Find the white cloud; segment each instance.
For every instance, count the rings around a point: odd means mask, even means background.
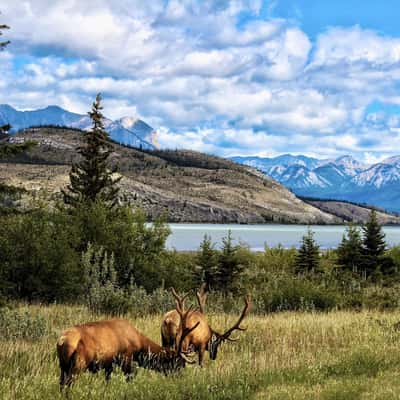
[[[26,0],[1,5],[2,18],[13,28],[7,33],[12,42],[8,50],[0,54],[0,101],[26,110],[55,103],[77,112],[85,112],[97,92],[103,92],[107,114],[114,119],[129,114],[139,115],[160,131],[160,142],[175,147],[188,147],[220,154],[274,154],[287,151],[331,155],[348,151],[366,158],[377,156],[371,153],[372,142],[375,151],[389,152],[399,145],[399,118],[384,113],[366,114],[366,106],[376,99],[385,104],[400,104],[398,90],[400,78],[400,38],[386,37],[368,29],[335,27],[321,33],[313,43],[301,29],[282,19],[266,19],[260,15],[261,1],[226,1],[156,0],[149,2],[134,0],[122,0],[111,2],[104,0]],[[248,20],[241,20],[243,14],[251,16]],[[375,143],[378,134],[383,143]]]

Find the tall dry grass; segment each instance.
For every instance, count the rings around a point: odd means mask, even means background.
[[[309,313],[283,313],[260,317],[250,316],[247,320],[248,330],[240,335],[240,339],[236,344],[224,344],[215,363],[207,358],[204,368],[190,366],[177,375],[166,377],[157,373],[140,369],[132,382],[126,383],[123,375],[118,371],[113,374],[111,381],[107,385],[102,373],[95,375],[87,373],[80,375],[69,394],[72,399],[269,399],[400,399],[400,333],[393,328],[393,324],[400,320],[400,312],[391,313],[377,312],[332,312],[327,314]],[[101,318],[90,314],[86,308],[54,305],[45,307],[33,306],[20,306],[23,313],[27,309],[31,315],[45,316],[46,326],[34,340],[18,339],[8,340],[0,336],[0,399],[61,399],[58,383],[59,372],[55,350],[56,339],[62,329],[71,325]],[[161,316],[134,319],[126,315],[139,329],[158,342]],[[210,315],[211,325],[220,331],[235,321],[235,315]]]

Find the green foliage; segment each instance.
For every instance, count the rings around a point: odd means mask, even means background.
[[[378,222],[375,210],[371,210],[370,214],[369,219],[363,228],[364,237],[363,240],[363,244],[364,254],[370,257],[377,259],[384,254],[386,248],[386,244],[384,239],[385,235],[382,230],[382,226]]]
[[[215,249],[210,236],[205,235],[198,251],[196,255],[196,265],[194,271],[194,281],[195,285],[199,287],[202,283],[206,283],[206,290],[210,291],[213,287],[218,287],[218,266],[219,268],[218,259],[218,253]]]
[[[116,315],[126,313],[129,309],[129,302],[127,299],[126,292],[122,289],[118,287],[113,255],[109,256],[105,250],[101,247],[97,249],[89,243],[87,250],[82,255],[82,266],[84,270],[85,294],[85,299],[88,306],[93,312],[102,313],[107,313]]]
[[[299,274],[315,273],[320,272],[320,262],[319,247],[316,243],[314,238],[314,234],[310,228],[309,228],[306,235],[303,236],[301,245],[298,252],[296,259],[296,272]]]
[[[49,212],[42,209],[37,209],[28,214],[4,216],[0,225],[0,292],[8,296],[30,300],[38,299],[47,301],[72,299],[80,292],[82,275],[79,266],[79,257],[74,248],[77,236],[73,226],[69,222],[65,215]]]
[[[347,227],[346,232],[343,236],[342,240],[337,250],[338,264],[346,270],[358,273],[362,267],[363,261],[363,254],[362,241],[360,231],[355,225],[349,224]]]
[[[3,340],[12,340],[21,339],[33,341],[41,338],[49,333],[48,325],[46,320],[43,315],[38,314],[32,315],[29,310],[11,309],[7,307],[0,308],[0,338]]]
[[[294,310],[298,311],[329,310],[338,306],[338,294],[335,289],[329,288],[322,284],[313,282],[303,277],[282,275],[268,285],[265,290],[261,295],[262,302],[259,306],[263,312],[290,311]]]
[[[234,292],[239,289],[239,280],[241,275],[248,266],[247,260],[243,257],[242,258],[240,252],[241,246],[233,244],[233,241],[231,231],[229,231],[227,237],[222,239],[223,245],[218,257],[217,276],[215,289],[225,293]]]
[[[105,250],[101,247],[97,249],[90,244],[87,249],[82,255],[82,263],[85,273],[85,300],[90,310],[96,313],[104,313],[114,315],[120,315],[128,312],[136,316],[142,316],[159,312],[160,309],[167,309],[173,307],[173,303],[170,293],[162,288],[157,289],[151,294],[147,293],[145,289],[136,285],[132,281],[129,286],[122,288],[118,286],[116,271],[114,265],[114,256],[109,256]]]
[[[147,291],[152,291],[161,285],[164,276],[160,273],[164,256],[165,243],[169,233],[169,229],[163,221],[159,220],[150,225],[146,224],[146,218],[143,212],[139,210],[134,210],[127,206],[110,209],[107,203],[100,201],[83,204],[76,208],[70,218],[71,223],[76,226],[80,240],[79,251],[84,251],[90,242],[95,246],[101,246],[110,254],[114,254],[118,285],[123,288],[128,287],[133,280],[139,285],[145,287]]]
[[[67,188],[67,191],[63,190],[64,202],[69,205],[76,207],[80,204],[92,203],[99,200],[107,203],[111,207],[115,206],[118,201],[118,195],[119,189],[116,185],[121,178],[115,179],[111,176],[114,171],[110,171],[108,159],[111,153],[112,146],[107,133],[104,128],[101,101],[101,96],[98,94],[90,112],[88,113],[93,122],[93,126],[91,130],[83,134],[84,141],[84,145],[78,148],[78,152],[82,157],[82,161],[73,165],[70,174],[70,183]]]

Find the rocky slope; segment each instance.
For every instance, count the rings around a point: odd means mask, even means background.
[[[190,151],[142,151],[114,144],[113,163],[118,163],[122,175],[121,188],[127,199],[144,208],[150,219],[166,214],[169,221],[184,222],[236,223],[287,222],[294,223],[339,223],[340,219],[305,203],[288,190],[270,178],[251,168],[224,159]],[[38,143],[29,153],[5,160],[0,165],[0,182],[28,189],[31,193],[39,191],[49,198],[57,198],[60,188],[67,184],[71,162],[78,159],[76,148],[80,142],[82,133],[76,130],[57,128],[36,128],[24,131],[12,136],[11,140],[15,142],[33,140]]]
[[[304,200],[308,203],[316,207],[325,212],[327,212],[345,220],[346,221],[350,221],[357,224],[364,224],[368,219],[371,209],[370,207],[355,204],[347,202],[320,200]],[[400,216],[389,214],[383,211],[377,210],[377,217],[380,224],[387,225],[396,225],[400,224]]]

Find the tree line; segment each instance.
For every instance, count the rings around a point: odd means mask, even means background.
[[[39,201],[30,211],[2,212],[0,228],[0,296],[10,300],[83,302],[92,308],[112,312],[130,309],[133,301],[142,301],[141,309],[157,310],[160,303],[166,299],[165,288],[173,286],[184,291],[205,283],[210,295],[217,299],[214,304],[224,307],[234,307],[233,296],[243,292],[252,292],[259,311],[273,311],[291,309],[321,309],[374,305],[372,293],[378,287],[390,292],[390,306],[396,303],[391,293],[397,291],[400,254],[397,248],[387,249],[382,230],[376,219],[376,213],[372,210],[368,223],[363,228],[349,225],[338,250],[321,252],[311,230],[305,235],[299,249],[265,248],[264,252],[253,253],[244,245],[235,243],[230,233],[223,239],[221,248],[216,248],[210,237],[206,236],[196,252],[184,253],[167,250],[165,244],[170,230],[162,219],[148,226],[144,213],[133,204],[126,204],[119,192],[120,173],[110,166],[111,143],[103,124],[101,97],[97,96],[89,115],[92,120],[92,129],[82,134],[82,143],[77,150],[81,159],[72,165],[68,186],[62,190],[63,198],[54,209]]]

